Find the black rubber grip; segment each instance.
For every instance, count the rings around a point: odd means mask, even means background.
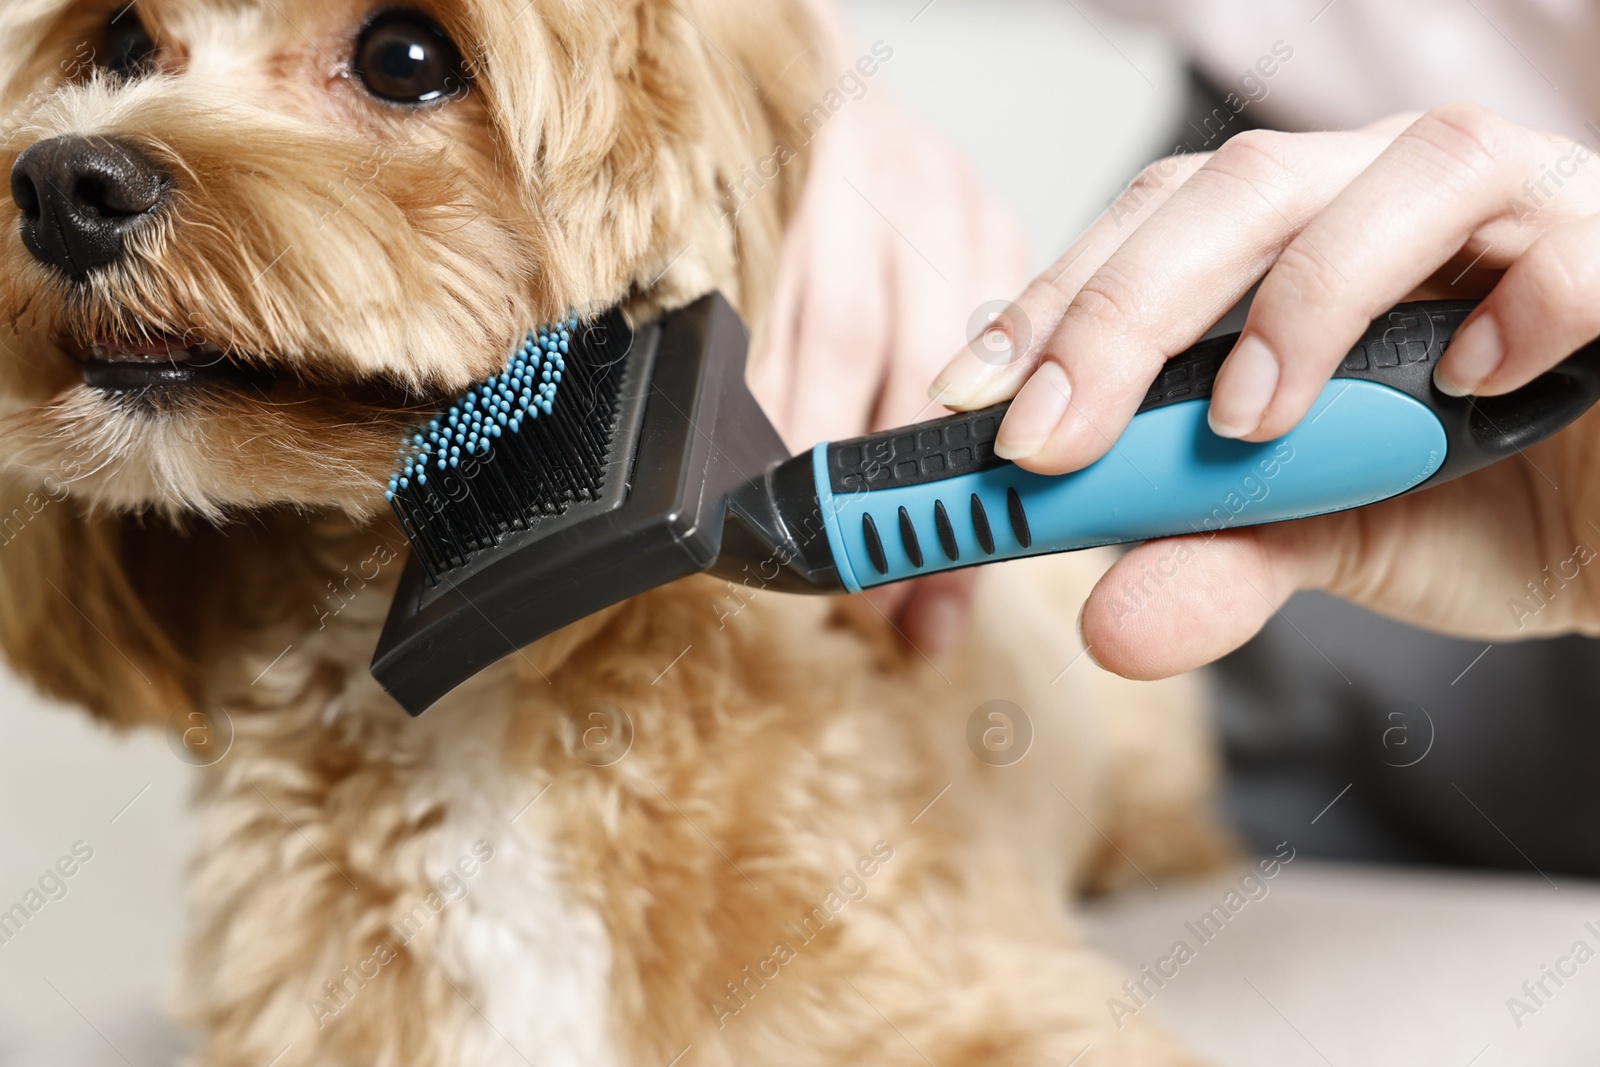
[[[1454,333],[1476,305],[1476,301],[1419,301],[1400,305],[1370,325],[1359,342],[1351,347],[1333,377],[1374,381],[1394,388],[1427,403],[1439,416],[1452,445],[1444,466],[1425,484],[1441,482],[1483,466],[1555,433],[1600,398],[1600,342],[1590,345],[1547,374],[1512,394],[1491,398],[1449,398],[1432,386],[1432,371]],[[830,444],[827,451],[829,480],[834,493],[887,489],[922,484],[1006,464],[993,451],[994,438],[1010,401],[983,409]],[[1210,396],[1217,372],[1240,335],[1230,334],[1203,341],[1169,360],[1141,402],[1138,412]]]
[[[1005,462],[994,455],[993,442],[1008,403],[974,412],[956,414],[907,428],[831,444],[828,450],[830,478],[834,493],[915,485],[997,466]]]
[[[828,463],[831,487],[835,493],[906,487],[1000,466],[1008,462],[994,455],[993,442],[1010,401],[975,411],[960,413],[912,426],[829,444]],[[1237,334],[1201,343],[1170,360],[1140,406],[1139,412],[1187,400],[1209,396],[1215,375]]]

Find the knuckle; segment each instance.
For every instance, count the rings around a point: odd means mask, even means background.
[[[1178,157],[1167,156],[1150,163],[1141,169],[1129,186],[1130,192],[1159,190],[1175,177],[1181,168]]]
[[[1138,316],[1142,303],[1138,284],[1111,261],[1102,266],[1078,291],[1067,308],[1062,323],[1062,329],[1087,327],[1094,330],[1108,329],[1122,333]]]
[[[1340,280],[1325,257],[1314,250],[1306,239],[1302,236],[1290,241],[1279,256],[1271,271],[1274,287],[1281,286],[1286,290],[1291,302],[1287,307],[1296,304],[1325,307],[1335,303],[1340,289]]]
[[[1115,212],[1119,219],[1140,210],[1165,191],[1176,184],[1181,184],[1188,161],[1184,156],[1170,155],[1144,166],[1118,197]]]
[[[1431,108],[1406,130],[1402,137],[1416,141],[1475,172],[1491,169],[1503,155],[1506,123],[1493,111],[1472,102],[1453,102]]]
[[[1294,135],[1268,130],[1251,130],[1238,133],[1221,146],[1204,169],[1251,184],[1286,185],[1294,182],[1295,174],[1291,152]]]
[[[1078,287],[1071,278],[1072,273],[1059,262],[1043,274],[1030,281],[1019,296],[1001,316],[1008,324],[1013,317],[1020,316],[1027,324],[1057,322],[1078,292]]]

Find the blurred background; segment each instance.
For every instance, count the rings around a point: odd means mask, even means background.
[[[1218,724],[1230,761],[1227,804],[1251,845],[1265,853],[1288,841],[1296,859],[1159,993],[1149,1009],[1219,1064],[1482,1067],[1600,1063],[1600,961],[1581,969],[1533,1014],[1514,1020],[1506,1002],[1581,939],[1600,949],[1600,891],[1593,882],[1600,829],[1593,784],[1600,716],[1579,694],[1600,692],[1593,644],[1572,640],[1525,650],[1424,638],[1326,598],[1300,597],[1254,646],[1214,673]],[[193,773],[160,736],[115,737],[0,675],[0,911],[18,901],[75,844],[93,851],[54,900],[0,950],[0,1067],[153,1067],[173,1061],[184,1042],[162,1019],[185,910],[181,885],[192,828],[184,811]],[[1176,51],[1158,35],[1114,22],[1080,0],[850,0],[853,31],[863,47],[882,39],[895,50],[869,91],[890,92],[965,148],[980,175],[1027,223],[1037,269],[1050,261],[1144,163],[1171,150],[1213,106]],[[1239,876],[1206,884],[1148,889],[1090,907],[1090,938],[1133,971],[1160,958]]]

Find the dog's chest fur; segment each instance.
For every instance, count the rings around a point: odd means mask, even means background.
[[[252,682],[220,700],[238,733],[232,750],[207,774],[190,993],[182,999],[209,1033],[237,1028],[242,1046],[302,1043],[373,1050],[374,1031],[391,1031],[377,1043],[404,1051],[408,1061],[492,1067],[527,1063],[603,1067],[623,1061],[613,1041],[610,939],[597,907],[574,893],[547,802],[553,782],[524,760],[507,760],[508,730],[519,709],[519,672],[511,662],[490,668],[421,719],[408,720],[361,667],[375,639],[388,593],[386,584],[370,586],[317,628],[304,632]],[[246,974],[216,948],[241,939],[271,945],[281,969]],[[292,909],[298,929],[284,930],[283,909]],[[250,655],[271,660],[269,640]]]
[[[491,696],[464,718],[419,721],[429,764],[419,770],[411,789],[421,800],[437,794],[456,798],[446,822],[430,833],[426,848],[432,869],[447,870],[487,842],[494,854],[465,885],[467,893],[442,912],[437,962],[472,1003],[453,1062],[484,1067],[513,1067],[531,1060],[557,1067],[608,1067],[621,1061],[611,1039],[609,982],[612,951],[604,922],[594,906],[575,897],[563,876],[562,859],[541,806],[552,783],[539,784],[507,775],[502,746],[509,709]]]

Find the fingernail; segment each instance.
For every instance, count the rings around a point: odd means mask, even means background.
[[[1012,403],[996,437],[995,451],[1001,458],[1013,461],[1028,458],[1040,450],[1063,419],[1070,404],[1071,384],[1063,368],[1053,360],[1045,360],[1024,385]]]
[[[1257,430],[1276,391],[1280,374],[1279,362],[1265,342],[1252,334],[1247,334],[1238,343],[1223,365],[1213,389],[1213,397],[1208,412],[1208,422],[1213,432],[1221,437],[1238,438]]]
[[[948,407],[980,406],[986,390],[1006,367],[1012,365],[1015,355],[1010,335],[1004,329],[991,328],[984,331],[942,369],[929,390],[929,398]]]
[[[1467,324],[1452,338],[1434,371],[1434,384],[1446,395],[1459,397],[1471,394],[1498,369],[1505,357],[1504,345],[1499,326],[1494,315],[1485,312]]]

